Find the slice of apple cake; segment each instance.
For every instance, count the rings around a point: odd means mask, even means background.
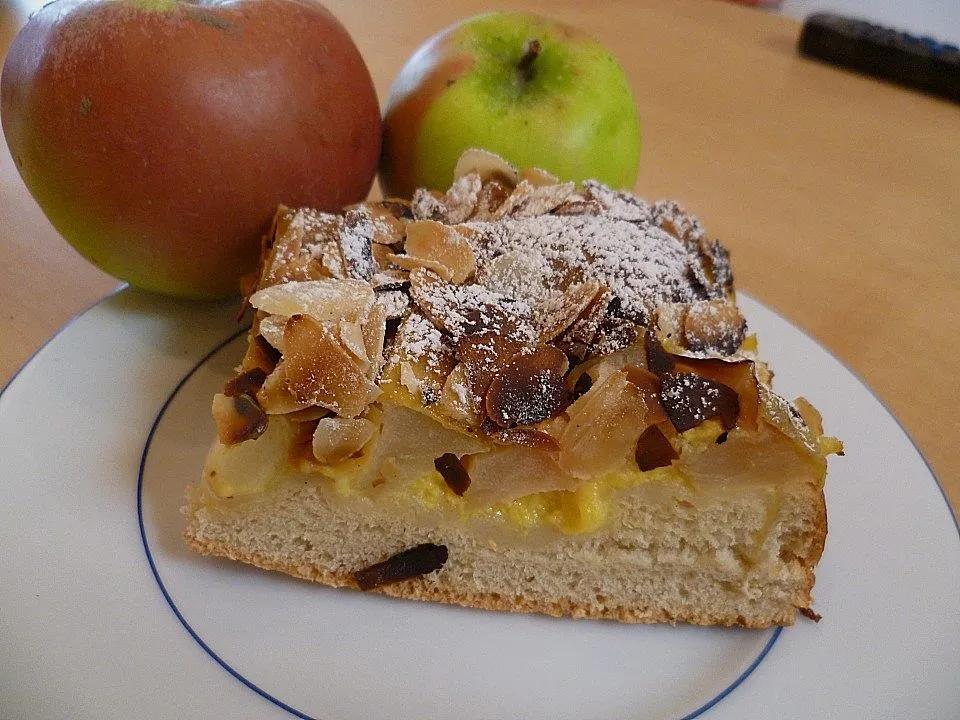
[[[811,588],[827,530],[823,490],[828,454],[842,451],[839,441],[823,435],[817,410],[801,398],[791,404],[771,391],[771,373],[756,356],[756,343],[735,303],[729,255],[672,201],[653,205],[595,182],[563,183],[541,170],[517,171],[489,152],[470,151],[461,158],[453,185],[446,193],[419,190],[411,202],[388,200],[348,207],[341,215],[281,208],[265,245],[259,283],[249,299],[255,314],[243,363],[212,402],[218,433],[199,482],[188,489],[186,540],[196,550],[327,584],[490,609],[643,622],[682,622],[760,627],[793,623],[797,609],[811,615]]]

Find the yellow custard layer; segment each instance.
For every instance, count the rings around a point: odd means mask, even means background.
[[[652,481],[690,484],[676,465],[644,472],[634,468],[613,472],[582,482],[572,489],[533,492],[516,498],[484,504],[471,500],[469,489],[463,498],[455,494],[435,469],[401,481],[383,481],[380,471],[372,472],[379,437],[374,437],[359,456],[334,465],[321,465],[309,459],[298,444],[292,424],[282,418],[273,418],[266,433],[256,440],[228,447],[217,444],[210,450],[204,475],[208,486],[216,497],[224,499],[254,495],[268,491],[283,477],[312,478],[325,483],[340,497],[364,497],[412,506],[416,509],[439,511],[463,520],[473,519],[499,521],[523,531],[551,528],[565,534],[589,533],[601,528],[611,515],[616,491]],[[677,437],[676,446],[682,452],[693,452],[714,442],[722,429],[716,421],[709,421]]]

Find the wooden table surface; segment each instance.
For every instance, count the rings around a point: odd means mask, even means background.
[[[795,48],[800,24],[782,17],[711,0],[630,0],[591,3],[529,0],[528,9],[560,18],[591,31],[613,50],[629,73],[645,128],[638,192],[650,198],[677,197],[731,248],[739,287],[791,319],[830,349],[865,380],[907,428],[939,476],[955,508],[960,506],[960,456],[955,449],[960,432],[960,133],[959,106],[798,58]],[[54,231],[24,188],[4,145],[0,161],[0,381],[9,377],[60,325],[118,284],[85,262]],[[480,4],[460,0],[371,3],[325,0],[354,36],[368,63],[382,99],[403,62],[424,38],[460,18],[478,11]],[[5,43],[21,18],[0,0],[0,43]]]

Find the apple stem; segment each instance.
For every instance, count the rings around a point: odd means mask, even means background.
[[[532,39],[526,45],[524,54],[519,61],[517,67],[518,74],[524,82],[528,82],[532,80],[533,76],[533,66],[534,62],[542,50],[542,43],[537,39]]]

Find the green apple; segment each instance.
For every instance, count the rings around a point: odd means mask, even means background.
[[[417,186],[444,189],[451,183],[456,160],[465,149],[477,147],[493,151],[519,167],[540,167],[565,180],[597,179],[616,187],[631,187],[636,179],[641,144],[639,118],[626,75],[616,59],[597,41],[574,28],[542,17],[516,13],[493,13],[469,18],[431,38],[409,59],[394,84],[386,106],[380,174],[381,185],[386,195],[409,197]]]

